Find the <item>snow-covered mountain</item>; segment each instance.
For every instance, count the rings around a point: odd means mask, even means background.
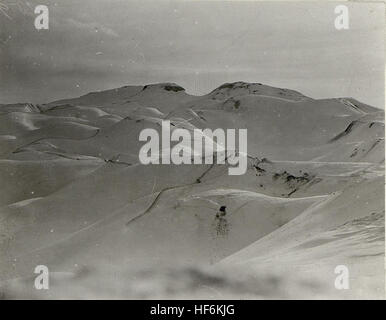
[[[191,96],[178,84],[168,83],[123,87],[41,105],[25,104],[0,105],[0,178],[3,183],[0,195],[0,287],[4,297],[83,298],[252,298],[293,297],[381,298],[384,294],[384,112],[351,98],[315,100],[295,91],[254,83],[225,83],[205,96]],[[244,176],[228,176],[227,165],[141,165],[137,158],[142,143],[137,138],[144,127],[160,130],[159,122],[169,119],[174,127],[191,129],[248,128],[248,170]],[[51,289],[46,292],[33,290],[33,271],[36,265],[47,265],[52,274]],[[334,287],[336,265],[347,265],[352,275],[351,290],[338,291]],[[219,220],[216,214],[221,206],[226,206],[226,216]]]

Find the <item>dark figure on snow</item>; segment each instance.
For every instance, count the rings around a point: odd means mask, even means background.
[[[216,213],[216,218],[224,217],[226,214],[226,206],[221,206],[219,210],[220,211]]]

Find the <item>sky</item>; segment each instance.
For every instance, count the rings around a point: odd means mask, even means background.
[[[279,87],[293,89],[314,98],[352,97],[379,108],[384,108],[384,5],[380,3],[345,3],[349,10],[349,30],[336,30],[334,24],[336,16],[334,9],[338,3],[293,2],[217,1],[176,1],[86,0],[44,1],[0,0],[0,103],[12,103],[21,102],[44,103],[58,99],[76,97],[89,92],[130,85],[141,85],[160,82],[174,82],[184,87],[188,93],[196,95],[206,94],[223,83],[236,81],[257,82]],[[49,30],[37,30],[34,26],[34,7],[38,4],[46,4],[49,9]]]

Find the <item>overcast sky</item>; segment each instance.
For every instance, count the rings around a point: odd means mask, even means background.
[[[41,103],[63,98],[74,97],[93,91],[133,84],[143,84],[159,82],[176,82],[192,94],[205,94],[225,82],[239,81],[260,82],[274,86],[294,89],[314,98],[350,96],[369,104],[382,108],[384,103],[384,55],[383,48],[384,4],[356,3],[347,4],[350,15],[350,30],[336,30],[334,24],[336,3],[288,3],[180,1],[79,0],[51,1],[29,1],[30,7],[20,0],[0,0],[0,4],[8,3],[8,17],[0,11],[0,103],[25,102]],[[50,30],[35,30],[33,8],[37,4],[47,4],[50,11]]]

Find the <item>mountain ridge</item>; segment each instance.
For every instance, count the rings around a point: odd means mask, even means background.
[[[338,264],[346,264],[355,276],[352,289],[345,294],[350,298],[364,298],[363,287],[370,297],[379,298],[384,289],[381,270],[370,266],[381,266],[383,257],[378,253],[384,244],[381,234],[384,211],[384,112],[349,98],[313,99],[295,91],[242,82],[223,85],[203,96],[191,96],[181,87],[173,83],[117,88],[41,105],[23,104],[0,106],[0,180],[4,182],[0,199],[0,293],[12,297],[37,297],[29,278],[34,267],[40,264],[48,265],[53,279],[50,294],[54,297],[136,298],[144,280],[151,280],[153,290],[139,294],[150,299],[162,291],[179,298],[186,287],[197,281],[213,287],[210,269],[225,282],[215,288],[221,297],[240,298],[239,286],[255,283],[244,298],[277,296],[278,292],[260,288],[259,284],[274,277],[280,290],[289,281],[295,281],[299,291],[289,293],[290,297],[308,298],[316,294],[305,281],[320,289],[318,296],[329,297],[337,294],[333,286],[334,267]],[[248,165],[245,175],[229,176],[227,165],[214,164],[176,165],[141,165],[138,156],[142,143],[138,138],[142,129],[151,128],[162,134],[160,122],[170,120],[171,129],[247,129]],[[199,286],[197,296],[204,298],[214,294]],[[144,265],[152,276],[143,280]],[[180,274],[182,278],[170,279],[167,274]],[[312,274],[312,279],[298,279],[302,275]],[[242,273],[243,279],[229,280]],[[107,280],[95,291],[102,278]],[[134,289],[118,291],[118,287]]]
[[[77,97],[65,98],[46,103],[15,102],[15,103],[0,104],[0,107],[15,106],[28,106],[31,108],[35,108],[39,106],[65,104],[69,101],[72,101],[83,98],[107,94],[115,95],[127,91],[131,92],[128,96],[128,98],[139,94],[147,89],[154,90],[164,90],[171,93],[177,93],[181,92],[191,97],[197,98],[218,96],[225,91],[228,93],[242,89],[249,94],[261,95],[265,95],[264,91],[268,90],[272,92],[276,92],[278,99],[289,94],[295,97],[313,100],[335,100],[343,102],[345,100],[357,103],[368,108],[374,108],[379,111],[383,111],[383,109],[368,105],[352,97],[323,98],[317,99],[309,97],[298,91],[286,88],[282,88],[255,82],[233,81],[235,82],[226,82],[205,94],[199,95],[194,95],[187,93],[185,88],[178,84],[173,82],[163,82],[140,85],[125,85],[120,87],[109,89],[104,89],[96,91],[92,91],[81,95]],[[232,95],[228,95],[227,98],[232,97]],[[258,94],[260,88],[261,93]]]

